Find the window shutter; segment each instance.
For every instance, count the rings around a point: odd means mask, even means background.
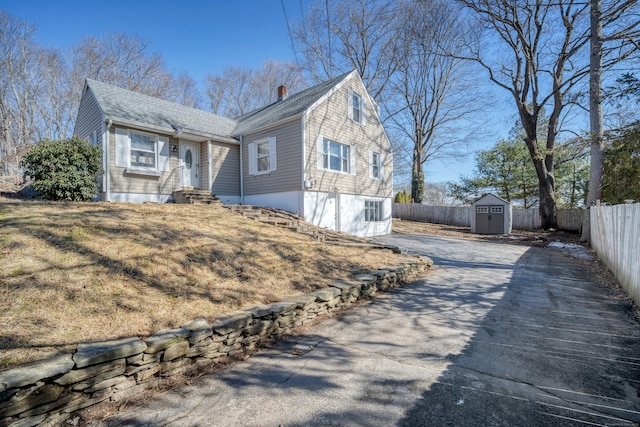
[[[317,146],[317,168],[320,169],[324,169],[324,159],[323,142],[323,138],[320,134],[317,138],[316,142]]]
[[[255,175],[257,171],[257,163],[256,165],[257,160],[256,145],[255,143],[249,143],[248,146],[248,152],[249,174],[251,175]]]
[[[119,128],[116,128],[116,138],[116,167],[129,167],[130,147],[130,140],[129,135],[127,130]]]
[[[348,118],[352,120],[353,120],[353,98],[354,92],[350,89],[348,89]]]
[[[354,145],[350,146],[349,147],[349,161],[350,159],[349,174],[352,175],[356,175],[356,149]]]
[[[270,171],[274,171],[277,169],[277,165],[276,144],[276,137],[271,137],[270,136],[269,141],[270,167]]]
[[[379,158],[379,178],[384,181],[384,158],[383,153],[380,153]]]
[[[163,172],[169,170],[169,138],[160,136],[158,139],[158,170]]]
[[[373,170],[374,152],[371,150],[369,150],[369,176],[370,178],[374,178]]]
[[[364,96],[361,99],[360,105],[361,111],[361,123],[362,125],[366,125],[366,104]]]

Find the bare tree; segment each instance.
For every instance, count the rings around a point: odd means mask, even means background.
[[[638,41],[640,23],[636,0],[609,3],[603,12],[602,0],[590,0],[590,65],[589,100],[591,144],[590,155],[590,177],[586,203],[588,208],[598,200],[602,198],[605,142],[604,133],[603,104],[602,75],[604,65],[602,60],[614,53],[614,63],[622,60],[638,50]],[[581,241],[590,241],[590,215],[587,208],[584,216]],[[603,28],[607,28],[607,35],[603,33]],[[612,46],[605,47],[605,43]]]
[[[64,57],[58,50],[40,50],[36,64],[43,76],[43,83],[38,91],[36,107],[39,121],[37,126],[35,140],[50,139],[65,139],[72,133],[77,112],[77,106],[74,102],[78,95],[71,91],[74,87],[70,78],[70,70]]]
[[[150,52],[150,43],[137,36],[132,36],[122,33],[109,33],[99,37],[89,36],[82,39],[77,45],[72,48],[72,78],[76,87],[75,93],[80,96],[84,78],[89,78],[155,97],[164,97],[169,91],[173,82],[172,76],[166,69],[162,58],[159,54]]]
[[[310,73],[314,81],[319,82],[355,69],[359,72],[369,92],[377,102],[383,103],[386,87],[394,71],[396,50],[395,46],[397,34],[395,24],[398,6],[396,2],[383,0],[329,0],[317,1],[310,7],[309,11],[297,27],[294,36],[294,48],[299,50],[303,57],[303,68]]]
[[[395,58],[395,73],[388,83],[389,91],[393,93],[386,105],[386,109],[393,124],[404,136],[404,140],[409,142],[412,162],[411,183],[412,200],[416,203],[422,203],[425,193],[424,163],[430,160],[456,155],[460,145],[468,140],[474,129],[467,128],[463,133],[459,127],[461,121],[466,119],[466,126],[473,125],[471,118],[484,104],[480,97],[470,99],[469,94],[473,89],[467,62],[452,56],[439,55],[438,47],[457,53],[462,45],[466,23],[462,17],[458,6],[443,0],[434,0],[427,2],[406,1],[401,3],[403,8],[399,15],[397,31],[397,54]]]
[[[236,117],[269,104],[277,100],[277,88],[282,85],[286,86],[291,94],[306,88],[306,82],[299,67],[289,62],[266,61],[259,69],[254,70],[238,67],[226,67],[220,75],[208,75],[206,79],[206,92],[209,99],[210,110],[214,113],[230,117]]]
[[[173,78],[172,87],[168,89],[168,93],[163,96],[163,98],[193,108],[202,108],[204,103],[203,97],[196,83],[185,71]]]
[[[484,50],[481,42],[473,49],[467,59],[473,60],[485,70],[493,83],[510,93],[513,99],[526,135],[525,142],[537,174],[539,189],[541,222],[543,228],[556,228],[554,159],[557,135],[562,129],[562,122],[572,101],[570,94],[589,72],[586,46],[589,40],[589,3],[580,1],[568,0],[458,0],[470,9],[485,27],[491,48]],[[540,119],[548,119],[548,129],[543,139],[539,140],[536,129]],[[607,67],[620,61],[621,57],[609,56],[602,66]],[[544,117],[543,112],[548,110],[548,116]],[[615,13],[611,22],[615,22]]]
[[[37,122],[36,111],[36,99],[42,84],[42,75],[39,71],[36,60],[40,51],[34,40],[35,26],[29,24],[0,10],[0,172],[4,175],[17,175],[20,169],[19,162],[22,154],[28,147],[34,137]]]

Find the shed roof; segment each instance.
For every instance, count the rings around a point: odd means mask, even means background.
[[[498,196],[492,193],[487,193],[473,202],[472,205],[478,204],[478,203],[482,202],[486,202],[493,198],[493,199],[497,199],[498,202],[502,202],[504,204],[509,204],[511,203]]]

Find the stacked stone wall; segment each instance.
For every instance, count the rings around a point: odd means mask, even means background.
[[[282,301],[266,305],[258,305],[217,318],[211,326],[204,318],[195,319],[176,329],[160,331],[146,338],[132,337],[115,340],[78,344],[74,354],[63,354],[41,361],[0,372],[0,426],[22,427],[40,425],[61,425],[76,411],[106,401],[116,402],[160,385],[167,378],[195,371],[252,352],[260,344],[292,334],[295,329],[324,316],[330,315],[353,304],[404,283],[408,277],[422,272],[432,265],[429,259],[412,259],[402,264],[355,276],[352,280],[338,280],[328,287],[306,294],[287,297]]]

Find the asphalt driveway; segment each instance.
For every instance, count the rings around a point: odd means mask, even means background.
[[[391,235],[384,239],[411,252],[431,256],[436,266],[428,276],[392,293],[386,294],[312,328],[308,333],[285,341],[219,373],[155,397],[142,407],[130,409],[100,425],[239,426],[479,426],[636,425],[640,420],[640,328],[626,302],[612,298],[608,291],[591,282],[578,261],[555,249],[419,235]]]

